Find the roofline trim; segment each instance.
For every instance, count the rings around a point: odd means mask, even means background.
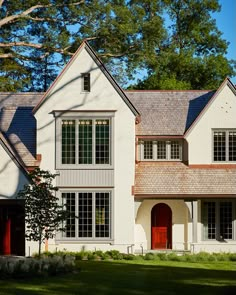
[[[138,200],[153,199],[176,199],[189,199],[193,200],[203,199],[222,198],[227,199],[232,198],[236,198],[236,194],[146,194],[140,193],[142,194],[135,193],[134,195],[134,199]]]
[[[198,90],[197,89],[191,90],[166,90],[168,89],[164,90],[157,90],[159,89],[147,90],[144,89],[140,90],[132,90],[126,89],[128,90],[122,90],[125,92],[130,92],[128,93],[135,92],[141,92],[141,93],[145,92],[149,93],[150,92],[173,92],[171,93],[180,92],[206,92],[206,93],[214,90],[211,89],[207,90],[200,90],[202,89]]]
[[[23,162],[19,157],[18,155],[14,150],[14,149],[8,141],[1,131],[0,132],[0,143],[3,147],[3,148],[8,154],[14,162],[23,172],[28,179],[29,177],[28,172]]]

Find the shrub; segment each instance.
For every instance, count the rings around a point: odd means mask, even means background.
[[[158,253],[156,254],[159,259],[160,260],[164,261],[168,260],[167,255],[166,253]]]
[[[66,273],[74,270],[75,265],[74,263],[75,259],[73,256],[65,255],[63,256],[56,255],[52,256],[44,256],[39,259],[35,258],[22,258],[4,257],[0,258],[0,278],[22,278],[38,276],[43,276],[54,275],[62,273]]]
[[[136,260],[140,259],[139,256],[137,256],[133,254],[122,254],[124,260]]]
[[[236,254],[229,254],[229,260],[232,261],[236,261]]]
[[[160,260],[159,256],[154,254],[155,253],[146,253],[144,257],[144,260],[156,260],[156,261]]]
[[[117,250],[112,250],[104,252],[109,255],[112,259],[117,260],[121,260],[123,259],[123,255]]]
[[[180,256],[175,253],[171,253],[169,254],[168,254],[166,258],[167,258],[168,261],[183,261],[182,257],[184,256]]]

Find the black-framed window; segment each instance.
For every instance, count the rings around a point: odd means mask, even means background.
[[[233,240],[234,238],[233,230],[234,214],[234,203],[231,201],[225,200],[227,201],[204,201],[202,207],[203,232],[203,238],[206,240]]]
[[[82,118],[78,119],[61,119],[61,164],[69,165],[70,164],[93,165],[107,165],[111,163],[111,119],[107,118]]]
[[[62,192],[62,200],[63,204],[67,209],[69,214],[67,219],[64,224],[65,230],[62,235],[63,238],[72,238],[95,239],[111,239],[111,191],[92,191],[84,192],[86,191],[80,192]]]
[[[213,133],[213,160],[216,162],[235,162],[236,160],[236,130],[214,130]]]

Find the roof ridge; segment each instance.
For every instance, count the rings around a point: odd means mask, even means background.
[[[205,93],[215,91],[217,90],[208,89],[210,90],[157,90],[153,89],[155,90],[122,90],[125,92],[207,92]]]

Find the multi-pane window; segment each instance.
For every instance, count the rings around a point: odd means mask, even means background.
[[[220,205],[220,237],[224,239],[232,239],[233,230],[232,223],[232,203],[230,202],[221,202]]]
[[[61,150],[62,156],[61,154],[62,164],[75,164],[75,147],[76,143],[75,128],[75,124],[76,124],[75,120],[63,120],[62,123],[62,135]]]
[[[163,160],[167,159],[167,142],[163,141],[157,141],[156,146],[157,144],[157,153],[156,153],[158,161],[159,160]]]
[[[61,119],[61,163],[64,164],[81,164],[85,165],[96,164],[110,164],[110,157],[111,159],[110,150],[111,150],[110,143],[110,119],[105,118],[99,119],[89,119]]]
[[[205,202],[203,206],[203,217],[204,231],[204,235],[205,239],[216,239],[216,206],[215,202]]]
[[[63,204],[66,208],[68,210],[69,216],[65,222],[65,230],[63,233],[63,238],[76,238],[95,239],[104,238],[111,239],[111,193],[106,191],[104,192],[84,192],[62,193],[62,200]]]
[[[141,159],[144,160],[162,161],[181,160],[182,158],[182,142],[177,140],[167,140],[169,141],[163,140],[145,140],[140,142],[141,150]]]
[[[209,240],[215,240],[233,239],[233,205],[232,201],[208,201],[203,203],[202,214],[204,239]]]
[[[152,141],[144,141],[144,150],[143,155],[144,159],[153,159],[153,145]]]
[[[217,131],[213,131],[213,160],[219,162],[229,162],[236,161],[236,130],[215,130]]]
[[[90,92],[90,73],[83,73],[81,74],[82,80],[82,91],[85,92]]]
[[[170,156],[171,160],[175,160],[180,158],[180,146],[178,141],[172,141],[170,142],[171,148]]]
[[[70,212],[66,220],[65,232],[67,237],[75,237],[76,232],[75,223],[75,214],[76,210],[75,205],[75,193],[62,193],[62,196],[63,200],[66,199],[66,201],[64,204],[66,208],[67,212]]]

